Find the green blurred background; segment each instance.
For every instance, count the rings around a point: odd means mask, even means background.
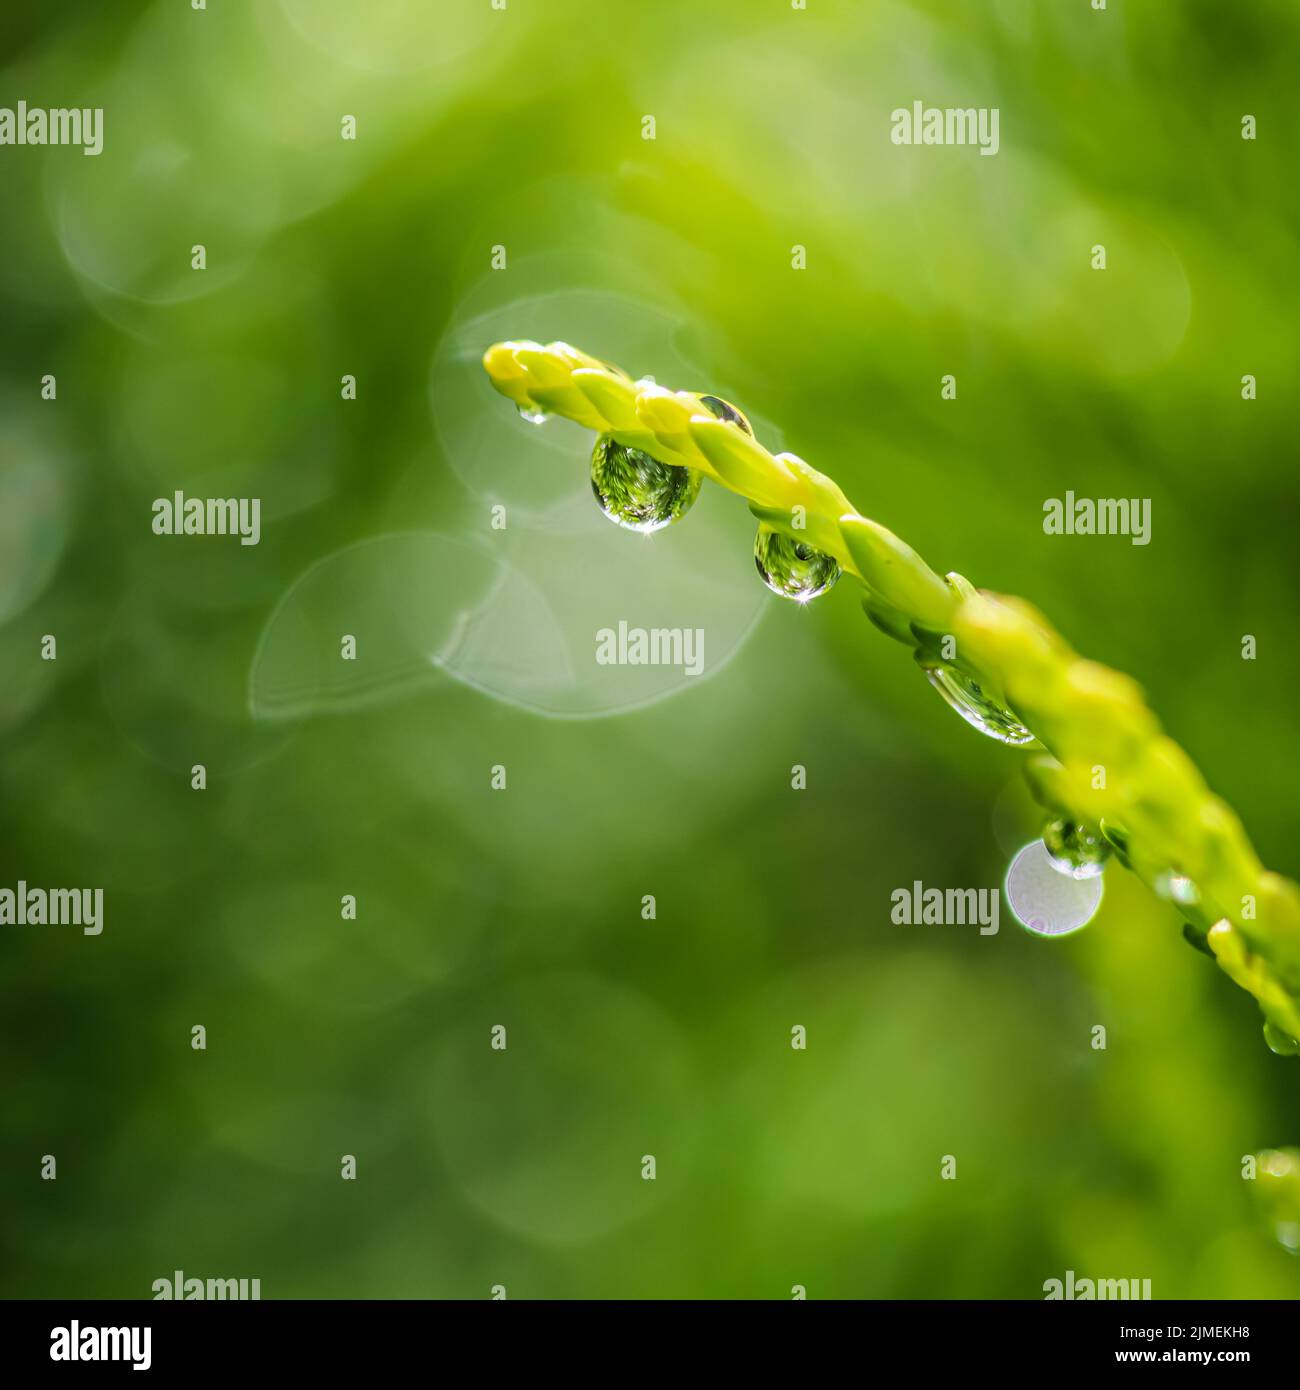
[[[993,886],[1039,825],[1019,784],[1019,757],[961,724],[841,587],[805,611],[766,596],[754,573],[744,504],[710,487],[692,517],[648,543],[599,519],[584,478],[590,437],[562,422],[531,428],[482,382],[475,355],[499,337],[558,337],[675,387],[717,390],[751,413],[765,442],[803,455],[940,568],[1036,601],[1081,651],[1129,671],[1250,830],[1266,864],[1295,875],[1297,219],[1295,83],[1300,17],[1292,0],[991,0],[981,3],[520,0],[260,0],[10,3],[0,16],[0,105],[103,106],[105,151],[0,148],[0,885],[103,886],[106,929],[1,928],[5,1105],[0,1113],[0,1287],[7,1296],[142,1296],[169,1274],[260,1278],[266,1296],[781,1297],[1037,1297],[1052,1276],[1151,1278],[1155,1297],[1300,1296],[1300,1263],[1274,1241],[1241,1177],[1242,1155],[1300,1139],[1299,1064],[1266,1051],[1254,1002],[1181,941],[1177,913],[1113,867],[1096,921],[1066,940],[966,928],[893,926],[889,894],[900,885]],[[591,628],[660,604],[705,628],[716,660],[697,681],[595,666]],[[892,146],[888,113],[910,103],[1001,108],[1001,152]],[[1153,543],[1044,536],[1042,502],[1064,495],[1151,498]],[[153,498],[260,496],[262,543],[152,535]],[[338,663],[340,633],[359,637],[355,669]]]

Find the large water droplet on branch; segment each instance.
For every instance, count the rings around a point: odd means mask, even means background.
[[[840,577],[840,566],[834,558],[799,540],[761,524],[755,541],[755,560],[758,571],[767,587],[780,596],[806,603],[828,591]]]
[[[1263,1026],[1264,1039],[1271,1051],[1278,1055],[1289,1056],[1300,1054],[1300,1042],[1286,1033],[1271,1022],[1266,1021]]]
[[[1053,867],[1066,876],[1077,879],[1091,878],[1101,874],[1112,850],[1105,840],[1077,822],[1063,818],[1049,822],[1043,833],[1043,841]]]
[[[597,441],[592,457],[591,473],[592,489],[604,514],[618,525],[643,534],[653,533],[676,521],[690,509],[699,493],[703,476],[696,470],[682,466],[667,464],[641,451],[621,445],[611,435],[602,435]]]
[[[933,687],[960,717],[982,733],[1003,743],[1018,746],[1034,741],[1034,736],[1008,708],[990,696],[976,679],[952,663],[944,661],[919,650],[916,657]]]

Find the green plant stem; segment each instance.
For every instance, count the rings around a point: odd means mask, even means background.
[[[946,637],[954,665],[1012,711],[1037,740],[1025,767],[1032,791],[1045,809],[1079,821],[1121,849],[1123,861],[1153,890],[1166,893],[1171,875],[1191,880],[1197,897],[1180,908],[1229,976],[1256,998],[1268,1022],[1290,1038],[1300,1037],[1300,889],[1290,880],[1264,869],[1234,811],[1210,791],[1190,757],[1162,729],[1131,678],[1077,655],[1036,609],[1022,600],[975,589],[959,575],[938,576],[905,541],[855,509],[835,482],[792,454],[773,455],[735,423],[716,418],[695,394],[640,382],[564,343],[506,342],[489,347],[482,360],[494,387],[521,408],[561,415],[661,460],[695,469],[745,498],[760,521],[830,554],[862,585],[864,607],[874,623],[895,639],[928,652]]]

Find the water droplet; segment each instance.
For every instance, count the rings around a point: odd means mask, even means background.
[[[1036,840],[1020,851],[1009,868],[1005,883],[1006,895],[1015,916],[1025,928],[1035,935],[1050,936],[1064,935],[1083,927],[1093,918],[1101,901],[1103,888],[1101,875],[1081,879],[1065,876],[1054,865],[1042,840]]]
[[[806,603],[826,592],[837,582],[841,572],[838,562],[831,556],[765,525],[760,525],[755,542],[755,560],[758,571],[767,587],[780,596]]]
[[[1003,743],[1018,746],[1033,742],[1035,737],[1010,710],[986,693],[978,681],[957,666],[918,649],[916,657],[931,684],[960,717],[982,733]]]
[[[1263,1028],[1264,1039],[1270,1050],[1279,1056],[1292,1056],[1300,1054],[1300,1041],[1292,1037],[1269,1021],[1265,1021]]]
[[[518,413],[523,420],[530,424],[539,425],[546,423],[551,417],[550,413],[534,406],[521,404],[517,407]]]
[[[618,525],[643,534],[651,534],[676,521],[690,509],[700,491],[702,476],[697,470],[660,461],[641,451],[621,445],[611,435],[602,435],[597,441],[592,455],[591,478],[593,492],[604,514]]]
[[[700,395],[699,400],[716,418],[736,424],[748,435],[753,436],[753,429],[745,415],[735,407],[721,398],[711,395]]]
[[[1172,871],[1161,874],[1155,882],[1155,889],[1160,896],[1170,899],[1184,906],[1196,906],[1200,901],[1200,893],[1195,883],[1188,876]]]
[[[1193,881],[1185,875],[1175,874],[1170,879],[1170,892],[1174,900],[1185,906],[1196,906],[1200,900],[1199,890]]]
[[[1101,874],[1112,850],[1103,838],[1072,819],[1061,818],[1050,822],[1044,831],[1043,840],[1051,862],[1058,872],[1075,879],[1091,878]]]

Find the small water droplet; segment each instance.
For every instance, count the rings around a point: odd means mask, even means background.
[[[1279,1056],[1292,1056],[1300,1054],[1300,1041],[1292,1037],[1269,1021],[1265,1021],[1263,1028],[1264,1039],[1270,1050]]]
[[[534,406],[521,404],[517,407],[519,416],[529,424],[540,425],[551,419],[551,414]]]
[[[1186,876],[1175,874],[1170,881],[1170,891],[1174,900],[1185,906],[1196,906],[1200,900],[1199,890],[1193,881]]]
[[[618,525],[643,534],[651,534],[673,523],[686,513],[694,503],[700,491],[702,476],[696,469],[664,463],[641,451],[621,445],[611,435],[602,435],[597,441],[592,455],[591,478],[593,492],[604,514]]]
[[[1077,822],[1061,817],[1049,823],[1043,833],[1043,841],[1053,867],[1066,876],[1077,879],[1092,878],[1102,873],[1112,850],[1104,839]]]
[[[806,603],[828,591],[837,582],[841,572],[838,562],[831,556],[765,525],[760,525],[755,542],[755,563],[764,583],[777,595]]]
[[[1054,866],[1042,840],[1036,840],[1020,851],[1009,868],[1005,882],[1007,899],[1017,920],[1032,934],[1044,936],[1059,936],[1078,930],[1093,918],[1101,901],[1103,886],[1101,876],[1079,879],[1065,876]]]
[[[1170,899],[1184,906],[1196,906],[1200,901],[1200,893],[1195,883],[1188,876],[1172,871],[1160,875],[1155,882],[1155,889],[1160,896]]]
[[[915,656],[931,684],[962,719],[984,734],[1008,745],[1019,746],[1033,742],[1035,737],[1008,708],[988,695],[977,680],[951,662],[947,662],[919,649]]]
[[[716,418],[736,424],[748,435],[753,436],[753,430],[747,417],[735,407],[721,398],[711,395],[700,395],[699,400]]]

